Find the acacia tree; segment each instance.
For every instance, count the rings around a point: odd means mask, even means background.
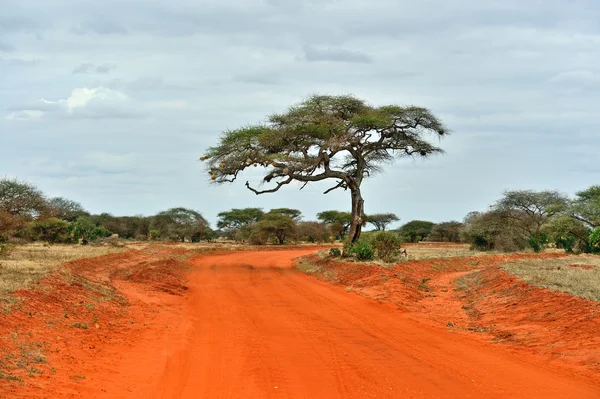
[[[384,214],[375,214],[366,216],[367,222],[371,224],[375,227],[377,231],[385,231],[388,225],[392,223],[400,220],[395,214],[391,213],[386,213]]]
[[[512,219],[517,227],[527,234],[529,238],[533,239],[532,246],[536,245],[540,242],[542,226],[545,224],[554,216],[565,210],[568,202],[568,198],[562,194],[556,191],[544,191],[519,190],[515,191],[506,191],[503,198],[495,205],[496,209],[505,211],[508,217]]]
[[[600,185],[596,185],[584,190],[576,193],[576,199],[572,201],[569,211],[572,217],[577,220],[584,223],[592,228],[600,227]]]
[[[49,200],[50,213],[57,218],[69,221],[75,221],[78,217],[83,216],[89,216],[89,214],[80,203],[61,197],[56,197]]]
[[[252,166],[262,166],[266,169],[262,182],[275,184],[270,188],[258,189],[246,182],[246,187],[256,194],[272,193],[293,182],[307,183],[328,180],[336,181],[334,185],[325,191],[325,195],[337,189],[349,190],[351,195],[352,217],[350,228],[350,240],[353,244],[359,238],[364,220],[364,202],[361,191],[361,186],[364,179],[380,169],[382,164],[403,157],[426,157],[443,151],[426,140],[426,134],[431,133],[437,137],[445,136],[449,130],[428,110],[420,107],[391,105],[376,107],[369,105],[364,101],[351,96],[335,96],[315,95],[288,109],[285,113],[271,115],[266,123],[224,132],[217,146],[209,148],[201,159],[208,161],[208,170],[214,183],[234,182],[241,172]]]
[[[159,213],[153,217],[150,225],[150,229],[159,231],[161,236],[173,240],[178,240],[183,242],[187,239],[191,239],[195,236],[203,237],[210,229],[209,225],[205,218],[198,212],[190,209],[180,207],[171,209]]]
[[[339,237],[340,239],[346,235],[351,224],[352,216],[350,212],[345,212],[334,210],[327,210],[329,211],[324,211],[317,214],[317,219],[329,226],[333,234]]]
[[[41,191],[31,184],[14,179],[5,178],[0,180],[0,210],[21,218],[28,219],[38,216],[48,210],[48,204],[46,199]]]
[[[280,215],[285,215],[291,217],[293,220],[298,221],[302,218],[302,213],[300,210],[288,208],[275,208],[277,209],[272,209],[267,213],[271,214]]]

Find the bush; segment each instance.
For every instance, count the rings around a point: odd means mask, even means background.
[[[329,251],[329,255],[332,257],[341,257],[342,253],[340,249],[338,248],[331,248]]]
[[[378,258],[386,262],[392,262],[397,255],[402,243],[402,241],[398,234],[391,232],[379,232],[371,239],[371,244],[375,251]]]
[[[45,241],[51,243],[71,243],[74,241],[73,226],[69,222],[56,218],[50,218],[45,220],[32,222],[27,229],[27,236],[34,241]]]
[[[374,260],[374,251],[371,244],[367,240],[359,239],[350,249],[347,255],[356,257],[356,259],[363,261],[370,260]]]
[[[160,237],[160,231],[158,230],[150,230],[148,234],[148,239],[153,240],[158,240]]]
[[[600,253],[600,227],[598,227],[590,234],[589,239],[589,246],[591,250],[592,253]]]
[[[528,241],[529,245],[533,250],[536,254],[537,253],[541,252],[542,248],[542,245],[539,240],[538,240],[534,237],[530,237]]]

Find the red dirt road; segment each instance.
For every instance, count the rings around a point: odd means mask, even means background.
[[[135,391],[118,393],[107,391],[107,397],[166,398],[515,398],[600,398],[600,387],[588,380],[549,368],[535,360],[507,354],[501,348],[420,323],[391,307],[348,293],[343,289],[317,280],[292,269],[293,259],[312,251],[295,250],[291,251],[245,252],[203,257],[194,261],[197,268],[189,277],[190,296],[181,306],[178,322],[160,342],[149,340],[125,356],[118,372]]]

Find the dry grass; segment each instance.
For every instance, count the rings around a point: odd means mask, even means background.
[[[483,252],[470,250],[469,244],[431,243],[427,242],[413,244],[407,243],[403,244],[402,249],[407,249],[408,257],[401,256],[400,261],[422,260],[429,259],[454,257],[475,256],[485,254],[490,254]]]
[[[570,256],[568,257],[553,259],[526,259],[501,265],[503,269],[529,284],[557,291],[564,292],[580,297],[596,301],[600,301],[600,257],[596,256]]]
[[[37,282],[53,270],[57,266],[66,262],[81,258],[86,258],[95,257],[117,252],[123,252],[125,248],[83,246],[77,245],[55,245],[49,246],[42,244],[29,244],[25,245],[16,246],[11,252],[0,258],[0,299],[17,290],[28,287]]]

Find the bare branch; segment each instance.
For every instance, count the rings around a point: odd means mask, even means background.
[[[331,188],[325,191],[324,194],[327,194],[339,188],[344,188],[344,190],[347,190],[348,187],[345,181],[343,180],[341,180],[338,184]]]
[[[267,193],[272,193],[278,191],[283,185],[287,185],[293,181],[293,177],[288,177],[287,179],[277,183],[277,186],[271,189],[265,190],[257,190],[253,188],[250,186],[248,180],[245,185],[248,189],[253,192],[257,195]]]

